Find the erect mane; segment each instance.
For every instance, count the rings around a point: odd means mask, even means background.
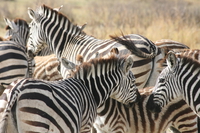
[[[198,49],[176,49],[170,50],[172,49],[167,49],[167,51],[165,51],[166,55],[168,55],[166,54],[170,51],[174,51],[177,57],[182,58],[191,58],[193,60],[198,60],[196,61],[200,62],[200,50]],[[166,64],[166,58],[167,56],[165,56],[160,62],[160,64],[161,68],[163,64]]]
[[[48,18],[48,16],[54,16],[52,15],[48,15],[51,14],[55,14],[56,17],[57,15],[57,19],[58,17],[60,21],[63,21],[62,26],[60,23],[60,27],[64,28],[62,29],[67,29],[71,26],[73,26],[73,28],[74,28],[82,34],[84,34],[86,33],[82,31],[82,29],[75,24],[71,24],[73,23],[68,19],[68,17],[63,14],[62,13],[57,11],[50,7],[43,4],[40,8],[38,8],[37,12],[42,16]]]
[[[72,78],[73,77],[80,73],[81,70],[84,74],[88,75],[86,74],[93,73],[97,73],[97,68],[98,70],[99,66],[102,68],[103,68],[102,66],[107,69],[107,66],[113,66],[110,68],[113,68],[113,70],[119,68],[120,64],[120,63],[123,59],[124,61],[126,57],[125,56],[123,57],[119,57],[121,58],[114,56],[116,55],[110,55],[110,57],[106,58],[97,58],[91,59],[91,60],[87,62],[83,62],[81,65],[77,66],[76,71],[75,70],[72,74]],[[100,70],[102,70],[101,68]]]
[[[15,24],[20,26],[23,25],[28,28],[29,26],[26,21],[20,18],[16,18],[14,21]],[[7,30],[11,29],[11,27],[7,25],[5,28],[5,30]]]
[[[200,62],[197,60],[189,56],[186,56],[182,54],[178,54],[177,56],[176,54],[177,58],[180,58],[183,65],[185,64],[189,64],[187,63],[191,64],[191,67],[193,64],[193,69],[199,68],[200,66]]]

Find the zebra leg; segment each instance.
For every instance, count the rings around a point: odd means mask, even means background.
[[[0,85],[0,95],[2,95],[3,91],[4,93],[5,87],[4,86]]]

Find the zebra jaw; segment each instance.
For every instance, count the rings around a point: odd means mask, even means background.
[[[149,97],[148,101],[146,105],[146,107],[149,111],[153,113],[157,113],[161,112],[162,108],[159,104],[155,103],[154,102],[153,97],[154,99],[154,94],[152,93]]]

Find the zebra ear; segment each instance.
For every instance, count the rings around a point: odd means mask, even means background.
[[[65,58],[61,58],[61,64],[68,69],[71,70],[76,68],[76,65],[72,62],[70,61]]]
[[[132,56],[131,55],[129,56],[125,59],[121,65],[122,71],[125,73],[123,74],[127,74],[127,73],[132,67],[134,62]]]
[[[120,54],[119,53],[119,52],[118,48],[112,48],[110,51],[110,53],[112,53],[116,55]]]
[[[17,32],[18,31],[18,27],[14,22],[9,20],[8,18],[4,18],[4,20],[7,26],[8,25],[13,31]]]
[[[12,26],[11,22],[8,18],[4,18],[4,20],[6,24],[7,25],[12,29],[13,29]]]
[[[171,51],[169,51],[167,55],[167,60],[166,58],[167,64],[172,71],[173,69],[176,65],[177,59],[175,53]]]
[[[11,21],[7,18],[4,18],[4,20],[7,26],[8,25],[11,29],[15,29],[14,28]]]
[[[63,6],[62,4],[60,7],[54,8],[52,9],[58,12],[59,11],[60,11]]]
[[[36,20],[37,19],[36,15],[37,16],[36,14],[32,9],[28,8],[28,13],[29,17],[33,20]]]

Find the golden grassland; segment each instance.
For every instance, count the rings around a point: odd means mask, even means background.
[[[103,0],[99,1],[95,0],[34,0],[30,1],[26,0],[1,1],[0,8],[0,36],[4,36],[5,32],[5,24],[2,17],[6,17],[10,19],[22,18],[30,22],[30,18],[28,17],[27,10],[28,7],[35,9],[40,5],[43,4],[47,5],[51,7],[58,7],[61,5],[63,5],[61,12],[67,16],[74,24],[81,25],[87,22],[87,27],[83,30],[88,34],[100,39],[108,39],[110,35],[121,35],[121,31],[125,34],[140,34],[148,38],[153,41],[164,39],[171,39],[183,43],[187,45],[191,48],[200,48],[200,0]]]

